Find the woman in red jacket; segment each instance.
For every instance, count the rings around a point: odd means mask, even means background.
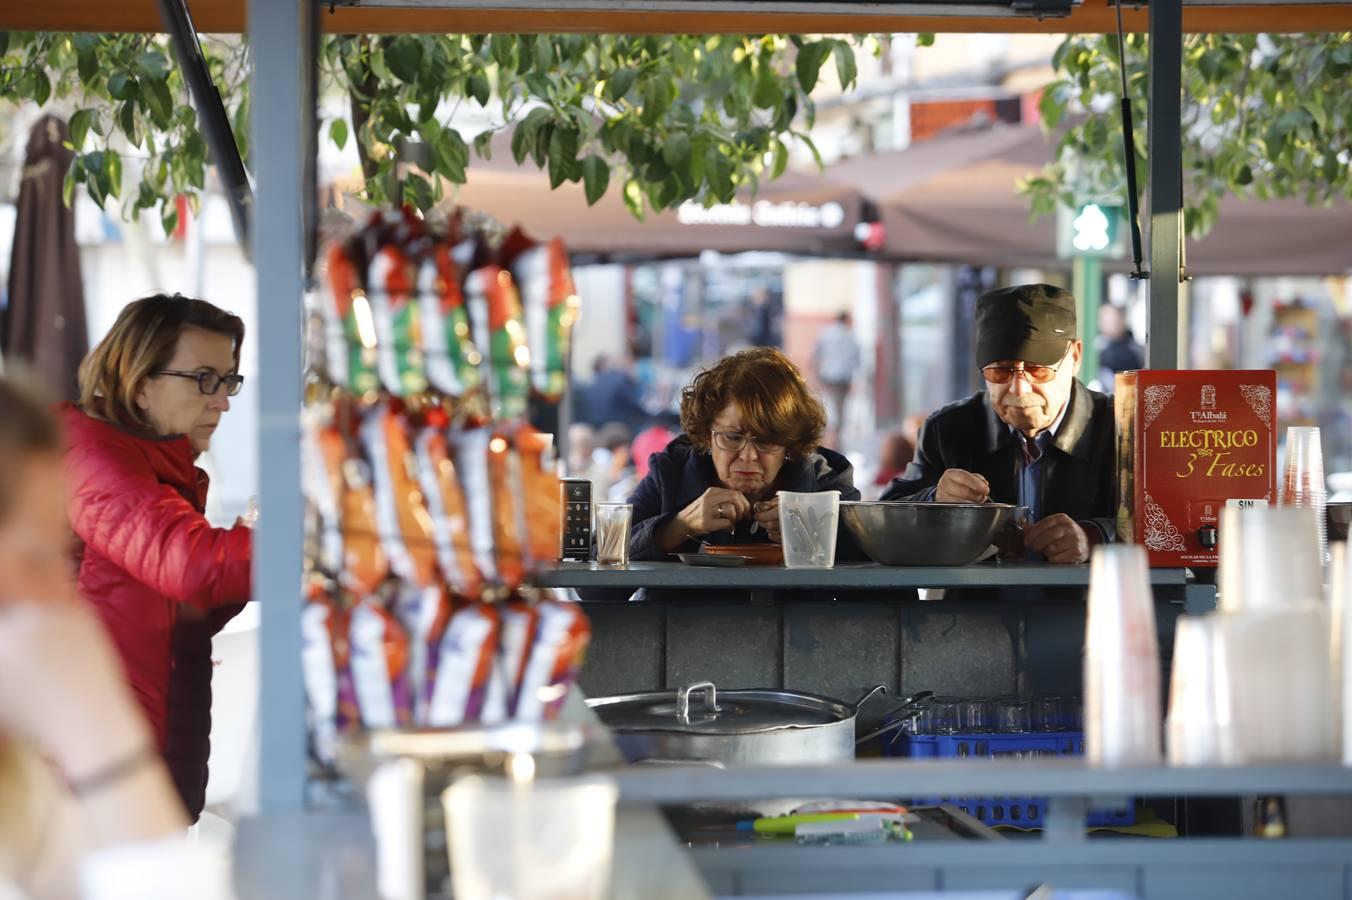
[[[81,404],[61,409],[67,438],[66,472],[70,488],[69,519],[81,546],[77,549],[80,593],[96,606],[120,653],[127,677],[154,731],[183,802],[195,822],[204,805],[209,751],[211,683],[211,638],[251,597],[251,533],[247,527],[213,528],[203,516],[209,479],[193,462],[209,446],[220,419],[243,384],[237,368],[245,329],[240,319],[202,300],[156,294],[127,305],[104,340],[84,359],[79,372]]]

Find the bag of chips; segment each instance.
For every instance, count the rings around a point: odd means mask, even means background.
[[[436,549],[432,519],[428,512],[418,475],[416,457],[410,443],[406,418],[386,404],[380,404],[366,414],[361,430],[363,444],[374,475],[378,531],[394,575],[422,588],[434,584],[436,577]]]
[[[368,296],[376,329],[378,370],[382,384],[393,395],[403,397],[421,393],[428,389],[423,359],[419,304],[415,303],[412,294],[414,282],[409,261],[402,250],[393,245],[382,247],[372,260],[368,274]]]
[[[350,669],[362,725],[368,728],[391,728],[407,726],[412,723],[412,701],[409,672],[409,641],[398,621],[376,597],[366,597],[352,609],[349,618]]]

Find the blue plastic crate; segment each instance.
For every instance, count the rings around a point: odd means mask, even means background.
[[[1015,734],[1003,733],[983,733],[940,735],[916,735],[896,734],[884,744],[884,756],[920,758],[996,758],[1034,753],[1061,756],[1084,755],[1084,738],[1082,732],[1040,732]],[[911,797],[914,805],[952,804],[989,826],[1012,826],[1022,828],[1040,828],[1044,825],[1047,808],[1047,798],[1019,797],[934,797]],[[1090,827],[1125,826],[1135,824],[1135,803],[1129,799],[1125,810],[1092,810],[1085,823]]]

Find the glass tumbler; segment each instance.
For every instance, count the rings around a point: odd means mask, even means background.
[[[1020,699],[1008,699],[1000,701],[997,725],[1001,732],[1010,733],[1025,733],[1031,730],[1031,706],[1028,701]]]
[[[629,561],[629,539],[632,514],[632,505],[628,503],[600,503],[595,506],[597,562],[604,565],[626,566]]]
[[[1066,715],[1063,702],[1061,697],[1052,695],[1043,695],[1034,698],[1032,705],[1032,718],[1033,730],[1041,732],[1053,732],[1066,730]]]
[[[932,699],[930,706],[934,731],[938,734],[955,734],[960,732],[961,728],[959,714],[959,702],[957,698],[944,697]]]
[[[991,726],[990,715],[990,704],[986,700],[978,698],[964,698],[959,701],[959,724],[963,733],[980,733],[990,731]]]

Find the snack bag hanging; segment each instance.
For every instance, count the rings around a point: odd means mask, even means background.
[[[567,384],[567,354],[572,328],[577,319],[580,303],[564,244],[557,238],[546,244],[532,246],[522,252],[509,265],[520,288],[530,351],[530,375],[532,388],[550,402],[558,402]]]
[[[412,697],[414,722],[421,723],[427,721],[427,703],[430,692],[430,674],[434,665],[433,655],[451,616],[451,604],[443,587],[435,584],[426,587],[404,584],[398,589],[395,599],[394,612],[409,639],[409,684]]]
[[[392,728],[410,725],[412,720],[412,701],[409,684],[409,641],[397,619],[374,597],[366,597],[351,610],[349,630],[350,668],[362,724],[367,728]]]
[[[317,515],[319,529],[317,566],[325,572],[335,574],[341,571],[343,563],[343,542],[341,513],[343,493],[343,465],[346,449],[342,435],[330,422],[332,411],[319,406],[311,406],[302,411],[301,449],[302,459],[302,493]]]
[[[315,755],[327,765],[334,762],[336,740],[340,725],[339,700],[339,645],[346,642],[339,638],[343,631],[342,616],[323,578],[316,578],[311,581],[306,602],[301,612],[302,672],[308,705],[311,730]]]
[[[515,483],[519,488],[519,503],[524,512],[524,533],[527,537],[525,554],[530,567],[558,561],[560,555],[559,532],[562,513],[562,496],[556,470],[552,435],[541,432],[528,424],[522,424],[515,432],[514,443],[519,461],[520,479]]]
[[[468,312],[460,283],[459,272],[452,258],[450,246],[439,242],[431,254],[420,263],[418,293],[422,316],[422,345],[425,355],[429,384],[442,393],[457,399],[480,386],[482,356],[473,339]]]
[[[328,253],[328,271],[333,303],[324,308],[326,354],[331,380],[360,396],[374,393],[380,386],[377,370],[377,336],[370,303],[362,286],[358,269],[341,244],[335,244]]]
[[[362,459],[348,455],[342,463],[343,487],[340,518],[342,531],[343,561],[339,575],[342,586],[357,596],[363,596],[374,591],[389,576],[389,562],[380,539],[376,498],[372,483],[370,466]]]
[[[509,272],[497,266],[486,266],[472,273],[467,282],[467,298],[474,335],[488,347],[489,379],[493,418],[497,420],[514,419],[525,415],[528,405],[530,354],[527,345],[520,300],[515,284]]]
[[[414,443],[420,481],[432,520],[438,561],[442,574],[454,592],[466,598],[477,599],[482,592],[483,578],[476,565],[470,539],[470,527],[467,501],[456,472],[442,420],[429,415],[429,422],[417,435]]]
[[[391,394],[402,397],[423,393],[427,388],[423,357],[419,306],[412,297],[413,281],[410,264],[404,252],[394,246],[385,246],[379,250],[371,262],[368,274],[368,296],[375,323],[378,367],[381,382]]]
[[[506,602],[499,605],[500,620],[499,665],[507,685],[507,708],[510,715],[515,713],[526,668],[537,633],[540,615],[535,603],[516,593]]]
[[[539,626],[523,678],[515,710],[515,718],[522,721],[539,721],[556,716],[580,670],[590,634],[589,622],[576,603],[552,601],[539,603]]]
[[[525,504],[522,494],[523,479],[521,457],[509,440],[506,432],[498,431],[493,434],[489,442],[488,453],[489,483],[491,487],[494,542],[499,580],[510,590],[514,590],[521,585],[525,569],[525,550],[522,536],[526,534]]]
[[[492,428],[483,427],[463,430],[452,434],[452,446],[454,453],[454,466],[465,498],[469,529],[469,540],[476,568],[487,582],[496,582],[499,578],[497,550],[495,544],[494,505],[496,492],[490,482],[489,449],[492,438]]]
[[[447,727],[478,720],[482,714],[492,674],[498,636],[498,623],[495,611],[485,604],[471,603],[459,607],[453,612],[435,650],[427,706],[427,724],[434,727]]]
[[[380,404],[366,414],[361,430],[363,444],[374,474],[378,530],[393,571],[398,577],[422,588],[431,585],[436,578],[436,551],[433,525],[418,478],[416,458],[409,441],[406,419],[385,404]]]

